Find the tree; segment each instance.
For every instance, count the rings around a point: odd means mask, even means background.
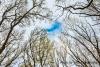
[[[15,61],[16,58],[19,57],[19,56],[24,49],[22,46],[23,45],[25,45],[24,38],[25,33],[24,35],[25,29],[24,31],[22,27],[24,27],[28,25],[28,23],[29,25],[31,21],[34,21],[35,23],[35,20],[41,20],[45,18],[49,19],[47,18],[50,16],[50,12],[49,9],[47,9],[44,5],[45,0],[32,0],[32,3],[31,8],[28,8],[27,4],[29,3],[27,1],[29,0],[9,0],[7,1],[1,1],[0,8],[0,18],[1,16],[0,21],[0,66],[5,65],[3,66],[7,67],[11,65],[13,61]],[[45,11],[45,13],[42,12]]]
[[[99,12],[100,14],[100,6],[99,8],[100,1],[98,0],[79,0],[75,1],[69,0],[71,1],[65,0],[56,0],[57,2],[57,7],[60,9],[62,9],[62,15],[60,17],[64,15],[64,16],[66,17],[64,19],[65,21],[66,28],[64,28],[65,30],[61,33],[64,34],[66,36],[71,38],[71,43],[69,47],[70,52],[69,56],[70,54],[71,60],[73,57],[73,61],[76,66],[80,66],[87,67],[95,67],[100,66],[100,61],[99,57],[100,53],[100,48],[99,43],[100,37],[98,36],[100,31],[99,30],[100,28],[98,27],[100,23],[99,22],[100,16]],[[69,22],[68,24],[69,20],[73,21],[72,17],[75,18],[74,21],[74,23]],[[69,33],[70,30],[73,33]],[[76,18],[77,16],[78,18],[78,19]],[[81,17],[82,19],[79,18]],[[65,15],[66,15],[68,16],[65,16]],[[75,22],[76,21],[78,22]]]
[[[57,5],[57,7],[61,8],[63,11],[62,11],[64,13],[66,10],[68,14],[70,13],[70,14],[75,14],[81,16],[81,17],[84,16],[84,17],[89,17],[92,18],[92,20],[95,20],[96,21],[93,25],[99,25],[100,23],[97,22],[100,20],[100,7],[99,7],[100,5],[99,4],[100,4],[100,1],[99,0],[83,0],[83,1],[80,1],[80,0],[77,1],[68,1],[66,0],[63,2],[63,0],[57,0],[58,3],[62,3],[63,4],[64,3],[64,5]],[[67,2],[72,2],[71,4],[66,4]],[[68,5],[66,6],[66,5]],[[65,2],[65,3],[64,2]]]
[[[68,34],[64,33],[65,37],[66,35],[72,38],[73,40],[74,38],[74,44],[73,42],[70,48],[69,46],[70,51],[70,55],[73,59],[73,63],[74,62],[76,66],[91,67],[95,67],[100,66],[100,50],[99,41],[100,39],[98,35],[97,36],[97,31],[93,30],[96,29],[88,23],[86,24],[77,25],[74,29],[72,27],[71,29],[75,34],[75,36],[72,35],[67,33]]]
[[[39,30],[41,29],[36,29],[36,30],[32,32],[29,42],[27,46],[28,46],[25,51],[24,58],[24,59],[26,62],[25,61],[24,66],[28,64],[29,66],[30,67],[35,67],[39,65],[41,67],[45,67],[50,66],[54,67],[54,63],[53,52],[54,48],[53,50],[53,46],[49,39],[47,37],[46,33],[44,33],[44,31]],[[25,59],[25,54],[27,56]]]

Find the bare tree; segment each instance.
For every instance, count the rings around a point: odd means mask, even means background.
[[[0,21],[0,66],[4,65],[6,67],[10,66],[17,57],[19,57],[19,56],[24,49],[22,46],[23,45],[25,45],[23,41],[25,40],[23,39],[25,34],[23,33],[26,31],[21,28],[27,25],[32,21],[29,20],[40,20],[46,18],[48,19],[49,15],[50,17],[50,13],[49,9],[48,9],[43,5],[45,5],[44,2],[46,0],[32,0],[33,3],[31,8],[27,9],[28,8],[27,4],[28,4],[27,0],[5,0],[7,1],[3,0],[5,1],[1,1],[0,8],[0,18],[1,16]],[[43,13],[44,9],[46,12]]]
[[[29,67],[38,67],[36,66],[45,67],[50,66],[55,67],[54,64],[53,49],[54,51],[52,42],[50,42],[50,41],[47,37],[47,35],[43,30],[39,29],[35,29],[32,33],[29,41],[27,45],[28,46],[25,51],[24,54],[25,52],[24,57],[24,61],[25,59],[24,67],[26,63],[27,66],[27,63]],[[26,54],[27,57],[25,57]]]
[[[91,67],[99,67],[100,65],[100,48],[99,43],[100,45],[100,39],[98,35],[97,34],[97,29],[96,31],[94,30],[95,28],[88,23],[86,24],[77,25],[76,28],[72,29],[72,28],[70,29],[74,32],[75,36],[67,33],[67,32],[63,34],[66,35],[72,38],[73,40],[74,38],[74,44],[73,42],[70,48],[69,46],[70,51],[70,55],[73,59],[73,63],[74,62],[76,66]]]
[[[57,3],[57,7],[61,8],[63,11],[62,10],[63,14],[65,11],[69,11],[67,13],[69,14],[70,12],[70,16],[72,14],[76,14],[82,17],[83,16],[85,17],[89,17],[93,19],[94,22],[94,20],[97,22],[93,24],[95,25],[99,25],[100,23],[99,24],[100,16],[100,1],[98,0],[87,0],[79,1],[81,0],[73,1],[71,0],[72,3],[66,6],[67,2],[71,2],[68,0],[66,0],[63,2],[63,0],[57,0],[58,4],[59,2],[62,3],[60,2],[64,3],[65,4],[63,5],[58,5]],[[73,3],[74,3],[74,4],[73,5]]]

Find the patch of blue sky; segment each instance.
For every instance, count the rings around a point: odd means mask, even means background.
[[[60,34],[60,33],[62,30],[62,24],[58,21],[54,21],[51,25],[46,28],[45,31],[47,32],[48,36],[51,40],[55,40],[55,38],[57,38]]]
[[[60,30],[61,26],[61,23],[57,21],[53,22],[53,23],[50,28],[46,29],[47,32],[53,32],[59,30]]]

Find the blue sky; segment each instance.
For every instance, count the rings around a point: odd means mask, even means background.
[[[47,31],[48,37],[49,39],[54,40],[56,39],[57,41],[56,37],[57,39],[58,37],[61,33],[60,33],[62,30],[62,24],[58,21],[53,21],[52,23],[48,25],[49,26],[45,28],[46,33]]]
[[[57,21],[55,21],[51,24],[52,25],[45,30],[49,33],[52,32],[60,31],[61,29],[61,23]]]

